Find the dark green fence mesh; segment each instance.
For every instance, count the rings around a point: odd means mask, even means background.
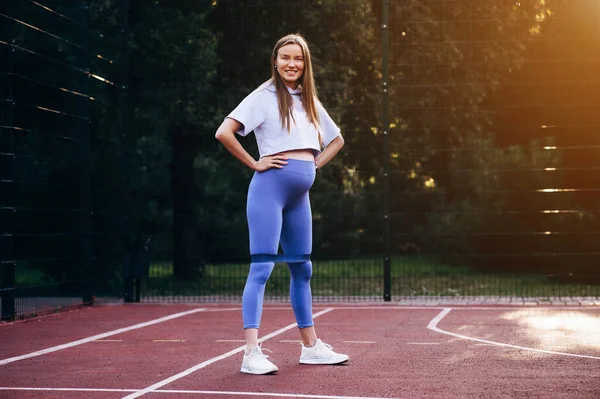
[[[129,1],[7,1],[0,8],[1,93],[1,284],[3,317],[19,314],[34,311],[49,297],[53,308],[97,297],[121,297],[124,286],[126,300],[161,301],[238,301],[248,270],[248,239],[245,213],[246,189],[252,175],[217,143],[213,134],[225,115],[269,75],[269,56],[276,39],[290,32],[301,32],[310,43],[320,99],[342,129],[347,144],[337,158],[321,171],[311,193],[314,222],[314,273],[312,288],[315,301],[353,301],[425,297],[598,297],[600,289],[598,238],[600,234],[600,113],[600,8],[595,0],[380,0],[159,2]],[[266,290],[269,300],[288,300],[287,267],[278,264]],[[240,141],[256,157],[253,136]]]
[[[312,192],[315,232],[313,293],[317,299],[366,300],[423,296],[594,297],[598,295],[597,213],[599,208],[597,117],[598,85],[600,10],[594,1],[357,1],[313,2],[219,2],[210,15],[216,21],[228,21],[217,55],[223,63],[213,84],[218,98],[217,114],[221,117],[267,76],[270,42],[289,32],[302,32],[313,46],[315,69],[322,101],[342,127],[347,144],[336,163],[323,169]],[[204,253],[198,255],[199,275],[194,286],[177,279],[171,262],[153,264],[143,292],[145,300],[197,300],[238,299],[247,274],[247,236],[243,215],[248,172],[241,180],[235,170],[240,166],[226,154],[211,165],[207,159],[220,150],[206,141],[198,157],[200,215],[187,215],[201,226]],[[287,269],[281,264],[267,287],[267,297],[286,300]],[[252,137],[243,144],[253,149]],[[218,179],[230,186],[218,187]]]
[[[0,129],[2,137],[0,154],[1,174],[1,262],[2,318],[10,318],[43,313],[68,306],[91,302],[101,286],[99,277],[104,273],[95,253],[106,251],[93,251],[93,245],[99,243],[98,232],[103,228],[97,221],[102,206],[92,199],[93,192],[103,183],[94,177],[93,165],[101,150],[98,133],[103,115],[110,115],[113,123],[119,118],[115,102],[120,90],[114,80],[119,46],[105,45],[111,32],[98,24],[109,10],[90,9],[84,1],[12,1],[2,2],[0,38],[2,92]],[[118,142],[122,129],[115,127],[109,134]]]

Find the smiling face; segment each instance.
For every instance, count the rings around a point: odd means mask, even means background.
[[[296,89],[297,83],[301,76],[304,70],[304,55],[301,46],[297,44],[288,44],[279,48],[275,61],[275,65],[277,72],[281,77],[286,85],[292,89]]]

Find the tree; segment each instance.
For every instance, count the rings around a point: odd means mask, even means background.
[[[509,168],[525,169],[539,166],[543,163],[523,149],[514,148],[504,151],[495,147],[494,111],[485,100],[511,79],[511,75],[523,66],[528,41],[538,35],[549,10],[543,1],[509,3],[502,1],[423,2],[419,1],[390,1],[390,16],[390,153],[392,168],[392,220],[394,251],[398,253],[417,250],[429,253],[448,254],[474,254],[482,233],[501,232],[479,218],[481,214],[503,214],[509,196],[493,197],[492,192],[507,190],[506,179],[498,179],[498,170]],[[372,193],[381,192],[381,175],[363,174],[361,178]],[[364,142],[381,137],[380,129],[374,126],[370,129],[360,129],[367,136],[358,140]],[[371,157],[372,169],[382,170],[382,160],[365,153]],[[531,172],[528,176],[528,182],[540,182],[539,176]],[[380,2],[372,1],[376,15],[381,15]],[[357,163],[367,164],[368,159]]]
[[[149,216],[146,221],[146,230],[155,234],[160,230],[172,229],[175,274],[180,277],[189,277],[202,271],[205,232],[196,216],[195,206],[201,198],[204,187],[196,184],[194,172],[194,161],[200,150],[206,147],[212,138],[206,133],[215,123],[212,114],[213,79],[217,62],[215,51],[217,43],[215,36],[207,27],[207,16],[211,6],[202,2],[172,1],[158,1],[152,2],[132,1],[130,7],[131,41],[131,95],[134,106],[133,118],[138,140],[136,144],[137,166],[137,188],[147,199],[146,211]],[[170,175],[170,186],[165,186],[166,180],[159,178],[167,169]],[[158,235],[162,245],[169,247],[169,237]],[[164,217],[172,212],[172,224]],[[172,211],[169,196],[169,191],[172,195]]]

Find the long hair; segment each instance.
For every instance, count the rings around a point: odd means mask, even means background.
[[[321,139],[319,118],[316,105],[318,98],[313,73],[310,51],[307,43],[303,37],[299,34],[290,34],[279,39],[273,49],[271,60],[271,66],[272,74],[271,81],[275,85],[282,127],[287,129],[288,133],[291,131],[291,121],[295,121],[293,114],[293,99],[286,86],[284,81],[277,71],[276,64],[279,49],[285,45],[296,44],[300,46],[302,50],[304,65],[303,73],[297,82],[301,89],[301,97],[303,106],[309,120],[316,128],[319,133],[319,139]]]

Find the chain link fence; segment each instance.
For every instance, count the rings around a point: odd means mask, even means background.
[[[513,297],[547,300],[558,297],[598,298],[600,289],[598,238],[600,234],[600,121],[597,111],[600,101],[600,7],[595,0],[436,0],[216,1],[209,5],[156,4],[144,6],[137,1],[77,2],[11,0],[1,5],[1,216],[2,318],[10,318],[107,297],[146,302],[186,302],[239,301],[249,266],[245,203],[250,174],[218,145],[213,134],[223,117],[268,76],[270,51],[277,37],[300,31],[310,43],[320,99],[342,129],[346,145],[338,157],[320,172],[311,193],[314,227],[312,291],[316,302],[394,300],[410,298]],[[287,301],[289,278],[286,266],[277,266],[266,289],[267,301]],[[256,156],[254,137],[240,140]]]
[[[102,115],[112,115],[112,123],[119,120],[119,99],[123,90],[121,84],[120,47],[114,45],[122,34],[120,29],[111,32],[102,21],[116,10],[96,8],[83,1],[64,2],[50,1],[46,2],[10,0],[2,3],[0,12],[1,90],[1,188],[0,195],[1,247],[0,251],[2,319],[37,315],[68,307],[92,303],[99,292],[109,292],[100,276],[117,272],[113,264],[108,272],[101,256],[113,247],[104,238],[108,229],[106,215],[102,215],[104,200],[96,193],[105,182],[96,177],[101,173],[96,166],[106,141],[119,142],[123,130],[117,123],[111,131],[103,131]],[[113,228],[109,235],[114,242],[124,241],[113,233],[119,229]],[[113,294],[121,297],[121,284]]]

